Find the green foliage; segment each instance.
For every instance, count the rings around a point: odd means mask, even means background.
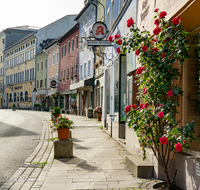
[[[59,113],[59,116],[61,112],[61,108],[57,107],[53,108],[53,109],[51,113],[53,116],[58,115]]]
[[[51,97],[53,101],[55,107],[58,107],[58,98],[59,94],[60,93],[56,92],[52,94]]]

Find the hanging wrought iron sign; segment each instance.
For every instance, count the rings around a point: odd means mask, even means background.
[[[106,24],[100,21],[98,21],[94,23],[92,28],[92,32],[95,39],[100,40],[104,39],[106,37],[107,33],[107,28]]]
[[[50,87],[52,88],[56,88],[57,82],[54,80],[53,79],[50,83]]]

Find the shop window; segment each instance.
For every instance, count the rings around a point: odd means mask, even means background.
[[[25,94],[25,101],[28,101],[28,91],[26,91]]]
[[[20,95],[20,102],[23,102],[23,92],[21,92]]]
[[[16,93],[14,93],[14,102],[16,102]]]

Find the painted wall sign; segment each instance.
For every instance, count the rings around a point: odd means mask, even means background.
[[[106,37],[107,31],[107,27],[105,23],[98,21],[94,23],[92,29],[93,36],[98,40],[100,40]]]
[[[142,11],[144,10],[143,14],[142,12],[141,14],[141,21],[145,19],[145,18],[148,14],[149,12],[149,8],[150,6],[148,4],[148,0],[144,0],[142,4]]]
[[[50,83],[50,87],[52,88],[56,88],[57,82],[54,80],[53,79]]]

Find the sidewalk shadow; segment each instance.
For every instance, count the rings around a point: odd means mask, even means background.
[[[65,164],[76,164],[76,166],[81,167],[79,168],[89,171],[87,170],[92,171],[101,171],[99,168],[90,164],[88,164],[86,160],[76,157],[72,157],[74,158],[62,158],[56,159]]]

